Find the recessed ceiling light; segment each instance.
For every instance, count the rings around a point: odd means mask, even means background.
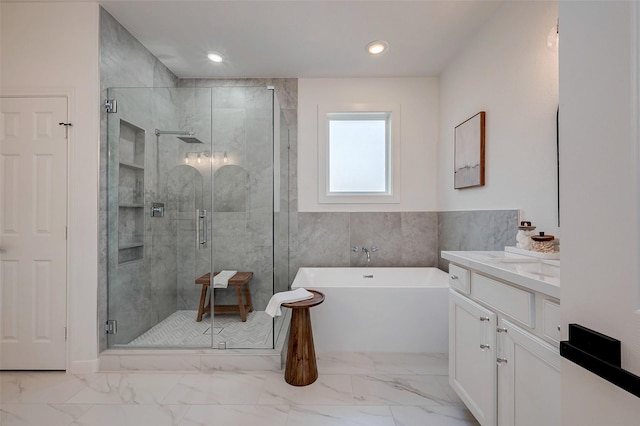
[[[223,57],[220,53],[216,52],[210,52],[207,56],[210,60],[216,63],[219,63],[223,61]]]
[[[373,41],[368,44],[367,46],[367,50],[370,54],[374,55],[378,55],[382,54],[388,50],[389,46],[387,42],[380,40],[376,40],[378,41]]]

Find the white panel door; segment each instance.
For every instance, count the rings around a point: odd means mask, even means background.
[[[67,98],[0,98],[0,369],[29,369],[64,370],[66,366],[66,263],[67,143],[65,127],[59,124],[67,121]]]
[[[471,412],[482,426],[495,426],[497,422],[496,334],[497,318],[496,314],[450,289],[449,308],[449,383]]]

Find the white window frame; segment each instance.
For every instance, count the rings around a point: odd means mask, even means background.
[[[388,104],[383,105],[373,104],[354,104],[340,106],[318,105],[318,203],[323,204],[364,204],[387,203],[400,203],[400,105]],[[342,120],[351,119],[379,119],[384,116],[387,122],[386,131],[386,192],[330,192],[329,187],[330,170],[329,157],[329,129],[330,121],[337,118]]]

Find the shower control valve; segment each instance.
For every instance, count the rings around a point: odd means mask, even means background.
[[[164,203],[153,203],[151,209],[151,216],[154,217],[162,217],[164,216],[165,206],[164,208]]]

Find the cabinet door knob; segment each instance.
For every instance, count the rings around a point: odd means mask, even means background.
[[[506,333],[509,331],[505,328],[503,327],[499,327],[495,330],[499,333],[503,333],[502,332]]]
[[[459,277],[456,275],[451,275],[451,279],[453,280],[457,280]]]
[[[478,318],[480,319],[478,320],[483,321],[490,321],[490,317],[482,316]]]
[[[507,359],[501,358],[497,358],[497,364],[500,365],[505,364],[507,363]]]
[[[490,345],[486,344],[480,344],[480,348],[483,350],[488,349],[490,349]]]

